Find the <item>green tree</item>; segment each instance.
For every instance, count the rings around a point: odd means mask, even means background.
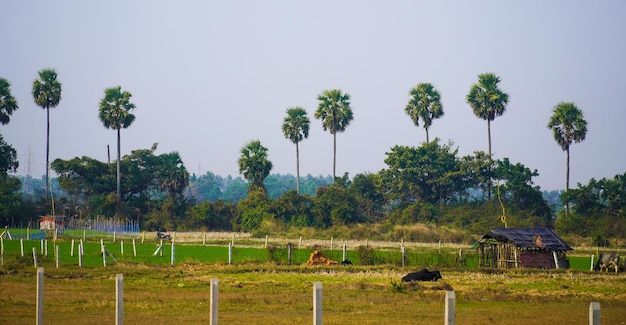
[[[0,133],[0,175],[5,175],[10,172],[16,172],[18,167],[19,167],[19,163],[17,159],[17,151],[10,145],[6,142]]]
[[[284,136],[296,145],[296,190],[299,195],[300,192],[300,184],[299,161],[299,142],[306,138],[308,138],[309,132],[310,121],[305,110],[300,107],[293,107],[286,110],[287,115],[284,119],[282,126],[282,129]]]
[[[10,117],[14,111],[18,109],[18,105],[16,99],[12,95],[10,89],[10,83],[5,78],[0,78],[0,124],[5,125],[9,123]]]
[[[353,119],[353,113],[350,104],[350,95],[338,89],[331,90],[325,90],[320,94],[318,96],[318,107],[315,113],[315,118],[322,121],[322,126],[324,131],[328,130],[333,136],[333,179],[336,179],[336,133],[345,131],[346,128]]]
[[[585,138],[587,131],[587,123],[583,116],[582,112],[574,103],[568,102],[561,102],[554,107],[553,114],[550,118],[547,127],[552,130],[554,138],[563,151],[566,151],[566,190],[569,190],[570,162],[570,147],[572,143],[582,142]]]
[[[262,145],[259,140],[252,140],[241,149],[241,155],[238,161],[239,167],[239,171],[250,183],[248,190],[249,193],[261,190],[263,193],[267,193],[263,182],[270,172],[273,166],[271,162],[268,159],[268,149]]]
[[[416,126],[419,126],[419,120],[423,120],[423,126],[426,132],[426,142],[429,143],[429,135],[428,131],[434,119],[440,118],[444,114],[443,107],[440,100],[440,94],[431,83],[421,83],[410,90],[409,94],[411,97],[408,104],[405,108],[405,112],[411,119]]]
[[[105,89],[105,95],[100,102],[99,117],[103,124],[107,128],[117,130],[117,195],[119,196],[121,192],[121,175],[120,171],[121,151],[121,139],[120,130],[123,128],[127,128],[132,124],[135,119],[135,115],[131,114],[131,110],[135,109],[135,105],[130,102],[131,94],[127,91],[122,91],[120,86]]]
[[[46,110],[47,118],[47,124],[46,155],[46,188],[45,192],[46,200],[48,197],[48,190],[50,185],[49,174],[49,148],[50,124],[49,109],[57,106],[61,99],[62,84],[57,79],[57,72],[53,69],[44,69],[39,71],[39,78],[34,80],[33,83],[32,93],[35,103],[42,108]]]
[[[502,115],[508,102],[508,95],[498,88],[498,84],[501,79],[492,73],[485,73],[478,76],[478,82],[472,85],[469,92],[465,98],[476,116],[487,121],[488,127],[488,139],[489,157],[492,157],[491,135],[490,124],[496,117]]]

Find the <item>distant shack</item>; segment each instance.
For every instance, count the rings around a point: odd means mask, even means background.
[[[551,269],[558,268],[569,269],[569,261],[566,255],[566,251],[573,249],[550,228],[544,227],[529,227],[527,228],[494,228],[482,237],[472,248],[478,250],[479,258],[479,267],[493,267],[505,269],[524,267],[530,268]]]

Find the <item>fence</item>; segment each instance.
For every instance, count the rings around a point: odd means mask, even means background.
[[[37,294],[36,311],[36,325],[44,325],[44,268],[37,268],[36,290]],[[124,319],[124,301],[123,278],[123,274],[117,274],[115,279],[116,283],[115,290],[115,325],[123,325]],[[321,325],[323,322],[323,305],[322,282],[315,282],[313,285],[312,316],[314,325]],[[210,321],[210,325],[217,325],[219,318],[219,296],[218,279],[212,278],[210,281],[210,301],[209,305]],[[456,295],[454,291],[446,291],[445,298],[444,325],[454,325],[456,320]],[[591,302],[589,306],[589,325],[600,325],[600,321],[601,311],[599,302]]]

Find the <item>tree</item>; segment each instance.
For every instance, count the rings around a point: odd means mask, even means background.
[[[262,145],[259,140],[253,140],[244,146],[241,150],[241,156],[238,161],[239,167],[239,171],[245,178],[251,182],[248,188],[248,193],[249,193],[261,190],[265,195],[266,191],[263,181],[269,174],[273,166],[271,162],[268,160],[267,153],[268,149]]]
[[[476,116],[487,121],[488,127],[488,139],[489,157],[492,157],[491,135],[490,124],[496,117],[502,115],[508,102],[508,95],[498,88],[498,84],[501,79],[492,73],[485,73],[478,76],[478,83],[473,84],[469,92],[465,98]]]
[[[46,200],[48,197],[48,190],[50,185],[49,176],[49,148],[50,124],[49,109],[57,106],[61,99],[62,84],[57,79],[57,72],[53,69],[44,69],[39,71],[39,78],[34,80],[33,83],[32,93],[35,103],[42,108],[46,110],[47,118],[47,128],[46,151],[46,191],[45,189]]]
[[[321,120],[324,131],[328,130],[333,136],[333,179],[336,179],[336,133],[345,131],[346,128],[353,119],[353,113],[350,104],[350,95],[346,93],[344,94],[340,89],[334,89],[332,90],[325,90],[320,94],[318,96],[318,107],[315,113],[315,118]]]
[[[566,151],[566,190],[569,190],[570,162],[570,145],[575,142],[577,143],[584,140],[587,132],[587,123],[583,116],[582,112],[574,103],[568,102],[569,103],[561,102],[554,107],[553,114],[550,118],[547,127],[553,131],[553,137],[563,151]]]
[[[282,126],[282,130],[286,138],[293,142],[296,146],[296,190],[298,194],[300,193],[299,158],[299,142],[306,138],[308,138],[310,121],[305,110],[300,107],[293,107],[286,110],[287,115],[284,119]]]
[[[16,172],[18,167],[19,167],[19,163],[17,159],[17,151],[10,145],[6,142],[0,133],[0,175],[6,175],[10,172]]]
[[[129,112],[135,108],[135,105],[130,102],[131,94],[127,91],[122,91],[120,86],[105,89],[105,96],[100,102],[99,117],[103,124],[107,128],[117,130],[117,195],[119,196],[121,192],[121,175],[120,171],[121,149],[121,141],[120,130],[123,128],[128,128],[135,119],[134,115]]]
[[[14,111],[18,109],[17,101],[12,95],[10,89],[10,84],[5,78],[0,78],[0,124],[4,125],[9,123],[10,117]]]
[[[428,131],[434,119],[440,118],[444,114],[439,92],[435,89],[433,85],[429,83],[420,83],[409,91],[411,98],[405,108],[405,112],[411,119],[416,126],[419,126],[419,120],[422,119],[424,128],[426,132],[426,143],[429,143],[429,135]]]

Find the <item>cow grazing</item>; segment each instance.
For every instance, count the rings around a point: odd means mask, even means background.
[[[605,268],[607,272],[611,266],[615,269],[615,273],[617,273],[619,268],[619,262],[620,258],[619,253],[615,252],[611,252],[613,253],[600,253],[598,257],[598,260],[595,266],[594,265],[594,270],[599,271],[605,270]]]
[[[424,268],[420,271],[410,273],[402,277],[401,281],[403,282],[426,281],[437,281],[438,279],[442,279],[441,273],[437,270],[435,270],[431,272]]]

